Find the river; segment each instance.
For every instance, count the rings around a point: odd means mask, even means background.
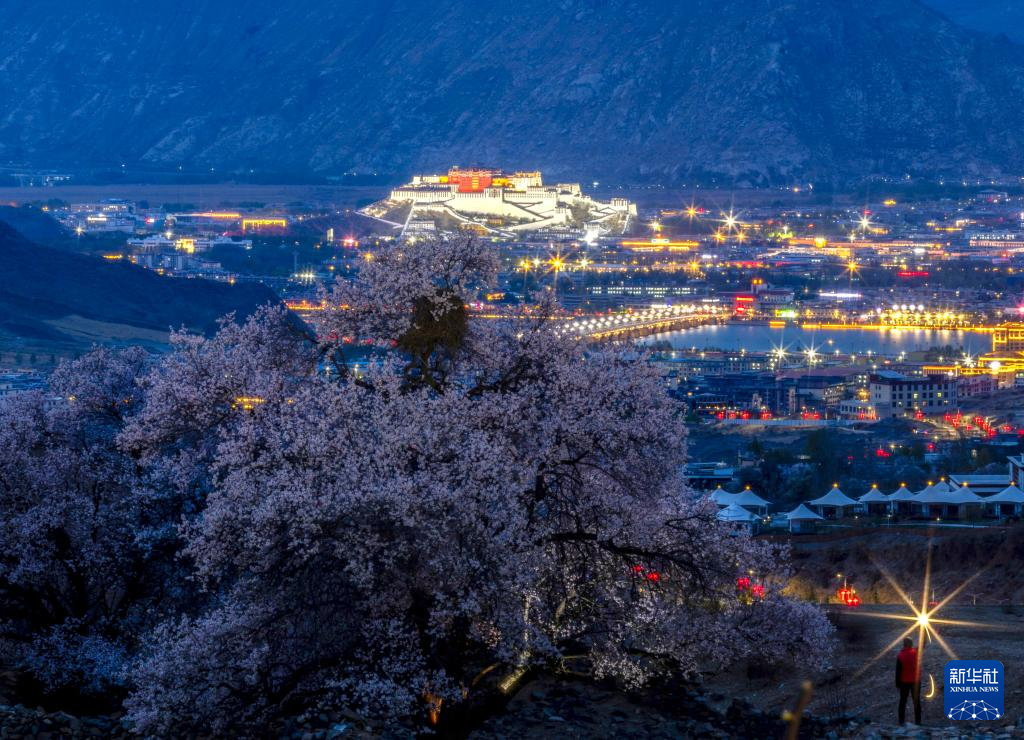
[[[718,325],[707,325],[653,335],[642,340],[644,344],[667,340],[676,349],[712,349],[735,350],[745,349],[752,352],[768,352],[783,346],[789,352],[798,352],[812,347],[822,354],[861,354],[868,353],[894,357],[902,353],[949,345],[975,355],[991,352],[991,335],[979,332],[942,330],[805,329],[795,325],[773,327],[763,324],[731,323]]]

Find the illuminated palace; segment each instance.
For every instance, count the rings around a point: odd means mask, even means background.
[[[577,228],[594,236],[622,232],[636,215],[636,205],[623,198],[613,198],[607,202],[598,201],[583,193],[578,183],[545,185],[540,172],[517,172],[508,174],[499,170],[483,169],[464,170],[454,166],[447,174],[415,176],[410,183],[391,190],[389,201],[365,209],[372,215],[377,215],[390,205],[409,204],[413,210],[409,220],[435,215],[446,216],[457,222],[475,224],[490,231],[522,232],[558,228]]]

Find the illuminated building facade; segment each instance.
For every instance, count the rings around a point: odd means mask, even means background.
[[[869,398],[879,418],[899,416],[907,412],[942,413],[956,407],[958,396],[958,382],[956,378],[944,375],[908,376],[895,372],[884,371],[871,375],[869,383]]]
[[[576,227],[594,236],[612,233],[620,233],[637,214],[636,205],[623,198],[614,198],[607,202],[598,201],[582,193],[579,183],[562,183],[545,186],[540,172],[516,172],[507,174],[499,170],[452,168],[446,175],[417,175],[407,184],[391,190],[389,199],[363,209],[365,215],[386,219],[386,214],[401,205],[409,205],[413,212],[407,221],[420,220],[432,216],[444,216],[463,224],[475,223],[492,233],[509,233],[530,232],[553,228]]]
[[[992,336],[992,346],[993,352],[1024,352],[1024,323],[1006,323],[994,329]]]

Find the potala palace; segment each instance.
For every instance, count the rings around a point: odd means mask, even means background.
[[[463,170],[455,166],[447,174],[415,176],[409,183],[392,190],[388,199],[364,208],[363,214],[399,226],[407,236],[442,230],[466,230],[487,234],[511,236],[525,232],[550,232],[573,233],[587,240],[593,240],[604,235],[622,233],[636,214],[636,205],[624,198],[613,198],[605,203],[583,194],[579,183],[544,185],[540,171],[507,173],[498,170],[482,169]]]

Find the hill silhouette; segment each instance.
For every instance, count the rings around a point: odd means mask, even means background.
[[[233,311],[241,319],[268,302],[276,303],[279,299],[270,289],[258,284],[232,285],[203,280],[168,278],[128,263],[116,262],[41,246],[30,241],[6,223],[0,222],[0,343],[9,346],[25,344],[34,348],[63,348],[88,346],[94,343],[114,344],[137,343],[157,345],[166,340],[170,329],[183,327],[207,334],[216,328],[218,318]]]

